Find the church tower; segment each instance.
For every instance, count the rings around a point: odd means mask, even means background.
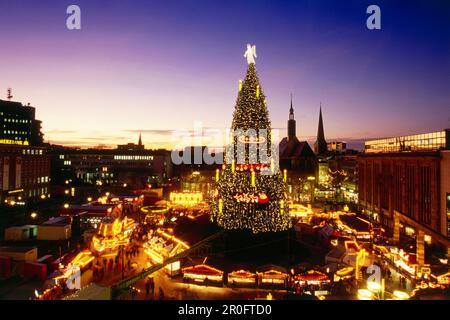
[[[288,129],[288,141],[290,141],[296,137],[296,122],[294,118],[294,114],[292,98],[292,93],[291,95],[291,104],[289,112]]]
[[[327,152],[327,143],[325,139],[323,121],[322,117],[321,104],[320,106],[319,121],[318,128],[317,139],[314,145],[314,150],[316,154],[321,156],[326,154]]]
[[[142,146],[143,144],[142,143],[141,132],[139,135],[138,146]]]

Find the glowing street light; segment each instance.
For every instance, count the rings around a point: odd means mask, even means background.
[[[361,300],[372,300],[373,298],[373,294],[370,290],[366,289],[359,289],[358,292],[358,299]]]
[[[36,212],[32,212],[30,216],[31,216],[32,219],[36,219],[38,215]]]
[[[375,293],[380,291],[381,290],[381,286],[378,282],[372,281],[371,281],[367,283],[367,287],[370,291]]]
[[[406,300],[410,298],[410,296],[405,292],[397,290],[396,289],[393,293],[393,297],[397,299],[398,300]]]

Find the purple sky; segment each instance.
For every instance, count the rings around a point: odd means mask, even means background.
[[[195,121],[202,121],[204,127],[224,130],[230,126],[238,87],[238,80],[244,78],[247,65],[243,55],[247,42],[256,44],[258,56],[256,65],[268,105],[273,127],[281,129],[284,137],[291,91],[293,95],[298,135],[305,140],[316,135],[319,107],[322,102],[326,138],[347,140],[435,131],[450,127],[450,5],[443,1],[419,1],[406,5],[401,1],[379,2],[382,12],[382,30],[371,31],[366,28],[366,8],[372,2],[358,1],[224,1],[217,0],[179,1],[23,1],[0,0],[0,97],[4,100],[7,86],[13,88],[14,100],[33,104],[37,109],[37,117],[42,120],[45,137],[52,142],[86,146],[111,145],[137,140],[140,130],[146,147],[173,147],[172,130],[192,129]],[[70,3],[81,6],[82,30],[72,31],[65,29],[66,9]]]

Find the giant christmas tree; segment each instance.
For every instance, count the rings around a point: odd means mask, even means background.
[[[285,193],[285,184],[282,175],[274,164],[274,159],[271,153],[271,125],[264,95],[257,74],[253,57],[256,57],[255,47],[248,47],[247,54],[253,48],[253,56],[247,57],[248,65],[247,73],[244,82],[240,82],[239,91],[232,122],[231,130],[233,135],[227,148],[225,157],[228,161],[217,176],[217,194],[212,205],[212,218],[224,229],[245,229],[250,230],[254,233],[265,232],[273,232],[287,230],[291,225]],[[263,157],[264,153],[267,157]]]

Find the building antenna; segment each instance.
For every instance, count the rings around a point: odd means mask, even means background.
[[[12,94],[12,90],[13,89],[9,88],[7,90],[7,98],[10,102],[13,97]]]

